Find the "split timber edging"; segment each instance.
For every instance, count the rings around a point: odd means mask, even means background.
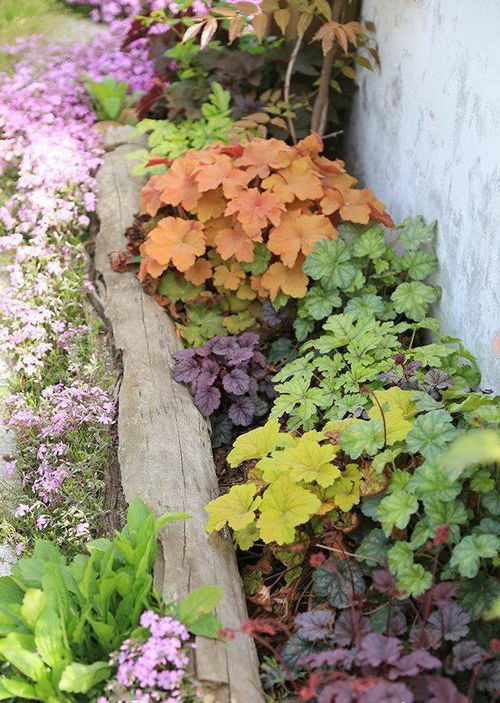
[[[106,155],[98,175],[99,192],[97,210],[100,226],[96,241],[95,266],[99,292],[116,350],[122,357],[122,376],[118,394],[118,457],[125,500],[140,498],[158,515],[168,512],[185,512],[193,516],[188,520],[172,523],[162,530],[155,573],[157,587],[167,601],[185,596],[191,589],[208,584],[221,584],[225,594],[216,612],[224,627],[238,627],[247,617],[244,595],[233,546],[228,534],[206,534],[204,505],[219,494],[207,424],[194,405],[188,389],[171,379],[172,353],[182,348],[172,322],[154,299],[145,295],[133,273],[116,274],[110,267],[108,257],[109,252],[125,249],[124,233],[139,208],[140,180],[130,175],[130,163],[124,156],[144,144],[134,140],[132,127],[112,127],[105,134]],[[195,676],[208,687],[207,703],[263,703],[264,697],[259,680],[256,647],[249,637],[239,635],[228,643],[198,637],[194,656]]]

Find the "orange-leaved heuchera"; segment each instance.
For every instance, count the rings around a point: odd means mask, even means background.
[[[322,157],[323,143],[315,133],[293,147],[278,139],[252,139],[242,144],[225,145],[219,142],[198,151],[191,150],[175,161],[166,173],[153,176],[142,190],[141,211],[157,219],[157,223],[141,246],[140,279],[148,275],[156,279],[168,269],[179,272],[192,284],[209,286],[216,295],[236,295],[243,301],[274,299],[281,294],[296,298],[304,297],[309,279],[302,270],[303,261],[319,240],[336,238],[339,222],[366,224],[374,219],[391,227],[392,221],[371,190],[355,188],[356,180],[346,173],[343,162]]]

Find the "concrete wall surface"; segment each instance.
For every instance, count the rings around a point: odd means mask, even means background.
[[[363,0],[363,20],[375,22],[382,68],[373,72],[358,69],[360,89],[356,97],[347,142],[349,168],[388,205],[389,212],[399,221],[406,216],[422,215],[429,221],[437,219],[439,224],[438,251],[440,266],[437,282],[443,287],[443,295],[436,313],[443,318],[443,332],[461,337],[468,348],[477,355],[483,374],[483,388],[494,388],[500,393],[500,360],[499,355],[500,313],[500,0]]]

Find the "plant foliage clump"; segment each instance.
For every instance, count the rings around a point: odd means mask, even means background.
[[[173,379],[189,384],[193,394],[195,404],[203,415],[212,417],[213,443],[215,447],[229,443],[233,435],[233,427],[247,427],[252,424],[254,418],[262,416],[268,412],[270,400],[275,397],[264,355],[256,349],[259,342],[259,336],[251,331],[238,336],[214,337],[202,346],[194,349],[185,349],[174,354]]]

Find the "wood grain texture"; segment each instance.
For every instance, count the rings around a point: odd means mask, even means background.
[[[124,157],[139,146],[132,142],[129,128],[113,128],[106,133],[105,144],[107,151],[98,176],[99,193],[98,208],[100,228],[96,244],[95,266],[102,300],[117,351],[122,354],[123,374],[119,391],[118,458],[126,501],[138,495],[157,515],[170,511],[188,512],[192,519],[170,525],[161,532],[157,570],[157,583],[165,599],[181,598],[198,585],[217,583],[224,587],[224,596],[217,614],[225,627],[237,627],[247,616],[241,581],[229,535],[205,534],[205,504],[219,494],[207,424],[193,404],[189,390],[171,379],[172,353],[182,347],[172,323],[156,301],[144,294],[134,275],[113,273],[108,262],[108,253],[124,249],[124,231],[132,222],[134,213],[138,210],[140,182],[129,175],[130,164]],[[211,695],[206,700],[237,703],[261,703],[264,699],[259,681],[257,658],[254,643],[244,635],[227,644],[198,637],[195,658],[196,677],[208,685]]]

